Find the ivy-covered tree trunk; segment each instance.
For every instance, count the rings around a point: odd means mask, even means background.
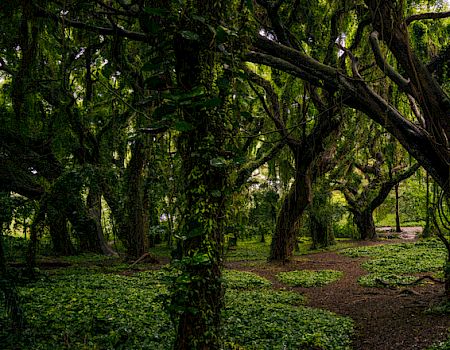
[[[314,195],[309,208],[309,227],[312,240],[312,249],[327,247],[335,243],[332,221],[332,208],[330,203],[331,195],[331,189],[329,184],[324,181],[319,181],[314,188]]]
[[[315,211],[311,211],[309,215],[309,227],[312,240],[312,249],[324,248],[334,244],[335,239],[333,230],[331,222],[329,217],[324,217],[319,213]]]
[[[302,169],[303,170],[297,171],[295,180],[289,192],[283,202],[277,221],[274,233],[272,239],[271,247],[269,257],[269,261],[286,261],[290,259],[294,251],[296,243],[300,218],[311,200],[311,186],[310,175]]]
[[[175,281],[172,287],[171,309],[178,314],[177,334],[174,348],[178,350],[199,349],[223,349],[220,314],[223,304],[223,289],[221,279],[221,271],[223,248],[224,210],[228,172],[225,153],[227,123],[226,116],[227,91],[220,91],[216,80],[224,74],[222,66],[218,64],[218,53],[214,45],[214,38],[209,29],[194,18],[200,15],[208,21],[208,26],[217,27],[229,3],[211,0],[190,2],[187,6],[182,28],[190,30],[177,34],[174,41],[177,79],[183,94],[191,98],[182,108],[181,134],[177,143],[182,162],[182,184],[185,195],[182,215],[181,234],[184,238],[181,243],[183,258],[177,262],[182,276]],[[208,101],[214,100],[220,102],[208,107]]]
[[[373,211],[366,208],[360,211],[352,210],[354,221],[357,227],[360,234],[360,240],[374,239],[376,237],[375,224],[373,218]]]
[[[8,270],[4,251],[3,246],[3,223],[4,222],[0,221],[0,294],[2,294],[2,298],[0,298],[0,302],[4,303],[4,307],[9,315],[12,322],[12,327],[13,331],[19,330],[23,325],[23,314],[20,306],[20,302],[18,294],[11,276],[8,274]]]

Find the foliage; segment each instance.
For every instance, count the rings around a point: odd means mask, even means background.
[[[359,284],[365,287],[386,287],[386,283],[391,286],[400,285],[406,283],[410,283],[415,281],[416,277],[412,276],[382,273],[370,273],[370,274],[362,276],[358,279]]]
[[[271,286],[271,284],[268,280],[257,275],[253,273],[249,272],[234,270],[225,270],[223,273],[224,283],[226,288],[237,289],[247,289],[262,288]]]
[[[7,348],[40,349],[64,349],[70,346],[76,349],[91,348],[114,349],[166,349],[170,346],[174,333],[167,316],[163,311],[158,297],[166,289],[153,273],[146,273],[145,276],[133,277],[97,274],[72,275],[68,274],[55,277],[49,280],[43,279],[36,283],[22,288],[20,292],[28,326],[20,340],[7,334],[0,334],[4,344],[9,344]]]
[[[237,246],[229,250],[226,254],[226,259],[229,261],[237,261],[244,260],[249,261],[264,260],[268,259],[271,241],[269,236],[266,242],[261,243],[259,239],[239,240]],[[332,251],[342,249],[354,245],[354,243],[348,241],[348,239],[337,239],[335,245],[321,249],[311,250],[312,243],[310,237],[301,237],[298,246],[298,250],[294,252],[295,257],[314,252],[324,251]]]
[[[22,286],[20,292],[28,325],[20,339],[7,331],[5,315],[0,311],[0,341],[4,349],[65,349],[69,347],[73,349],[170,349],[175,332],[162,304],[163,296],[167,295],[166,280],[167,272],[162,270],[120,275],[102,273],[81,268],[78,273],[60,271],[48,277],[44,276],[35,283]],[[350,319],[337,316],[330,312],[300,306],[304,301],[304,297],[294,292],[268,289],[270,282],[255,275],[238,271],[225,271],[224,279],[229,288],[226,294],[226,307],[223,313],[227,344],[237,344],[244,349],[261,349],[319,347],[325,349],[350,349],[350,340],[353,325]]]
[[[432,347],[427,348],[427,350],[446,350],[450,349],[450,339],[443,342],[440,342],[431,346]]]
[[[227,260],[233,260],[231,261],[240,260],[266,260],[269,254],[270,244],[270,240],[266,240],[266,242],[262,242],[258,239],[252,239],[250,240],[244,240],[238,241],[237,246],[233,250],[229,250],[226,255]]]
[[[412,274],[428,272],[442,271],[446,256],[446,251],[444,245],[439,240],[428,240],[415,243],[388,244],[382,245],[343,249],[342,254],[352,257],[370,257],[370,259],[362,264],[362,267],[369,271],[369,275],[363,276],[359,279],[359,283],[365,286],[383,286],[380,280],[388,283],[392,285],[411,282],[417,279]]]
[[[280,291],[275,294],[270,293],[269,300],[267,291],[259,291],[240,292],[231,291],[227,296],[224,316],[226,331],[229,335],[228,339],[234,343],[242,346],[246,349],[298,349],[315,348],[335,350],[342,349],[350,349],[353,322],[349,318],[337,316],[331,312],[299,306],[295,306],[299,301],[292,300],[289,293]]]
[[[343,276],[343,272],[339,271],[331,270],[321,270],[319,271],[303,270],[298,271],[280,272],[277,276],[280,281],[289,285],[300,287],[316,287],[323,286],[327,284],[331,283],[339,279]]]

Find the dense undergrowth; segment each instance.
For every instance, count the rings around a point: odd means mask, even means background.
[[[3,349],[170,349],[174,338],[173,326],[163,306],[167,294],[166,271],[118,272],[124,269],[118,264],[116,272],[109,263],[106,271],[99,271],[97,267],[72,267],[68,269],[56,269],[42,275],[39,281],[20,286],[19,291],[27,324],[21,335],[10,332],[4,310],[0,310],[0,343]],[[301,306],[305,298],[296,292],[273,290],[269,281],[252,273],[236,271],[224,271],[224,283],[227,287],[225,308],[223,312],[227,349],[279,349],[304,348],[349,349],[353,325],[349,318],[339,317],[330,312]]]

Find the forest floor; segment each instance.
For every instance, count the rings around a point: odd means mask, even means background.
[[[430,283],[420,286],[393,289],[385,288],[370,288],[360,286],[357,281],[360,276],[368,274],[360,265],[368,258],[351,258],[335,252],[322,252],[300,256],[290,263],[282,264],[259,264],[255,266],[250,266],[243,262],[228,262],[227,267],[235,269],[250,271],[268,279],[272,282],[275,288],[281,288],[300,292],[307,297],[307,305],[332,311],[338,314],[351,317],[355,322],[355,333],[353,345],[354,350],[424,349],[436,342],[445,340],[448,336],[448,330],[450,326],[450,318],[446,315],[425,314],[425,310],[432,305],[440,303],[443,299],[444,288],[442,284],[434,284]],[[288,287],[277,280],[276,274],[282,271],[302,270],[303,269],[315,270],[332,269],[344,272],[344,277],[337,282],[321,287],[308,288],[296,287]],[[362,242],[361,245],[385,244],[402,242],[414,240],[415,233],[413,229],[406,229],[404,238],[373,242]]]

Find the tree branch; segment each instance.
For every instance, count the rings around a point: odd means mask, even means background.
[[[49,18],[56,22],[62,23],[66,26],[75,28],[82,29],[102,35],[109,36],[115,36],[125,37],[132,40],[143,42],[149,42],[149,37],[145,33],[130,31],[121,28],[116,25],[112,27],[108,27],[96,26],[86,23],[76,21],[68,19],[69,18],[59,16],[49,12],[36,5],[36,16],[43,18]]]
[[[409,94],[413,94],[412,93],[410,85],[410,80],[403,77],[391,66],[386,62],[381,52],[378,39],[379,34],[377,31],[373,31],[369,37],[373,53],[374,53],[376,62],[379,68],[393,81],[398,85],[401,90]]]
[[[244,67],[244,71],[245,71],[250,81],[251,81],[263,88],[267,95],[267,98],[270,103],[270,108],[266,105],[264,97],[258,94],[264,105],[267,113],[274,123],[277,129],[279,129],[281,134],[285,138],[290,142],[294,141],[296,140],[291,139],[287,131],[281,115],[281,111],[277,94],[276,93],[270,83],[270,82],[263,78],[246,67]]]
[[[450,11],[446,12],[438,12],[424,13],[412,15],[406,18],[405,21],[408,26],[410,24],[414,21],[420,20],[435,19],[439,19],[446,18],[450,17]]]
[[[270,160],[284,147],[286,143],[285,138],[275,145],[264,155],[260,158],[249,162],[242,168],[239,170],[238,175],[234,183],[233,187],[236,191],[243,185],[244,185],[248,178],[251,176],[252,172]]]

